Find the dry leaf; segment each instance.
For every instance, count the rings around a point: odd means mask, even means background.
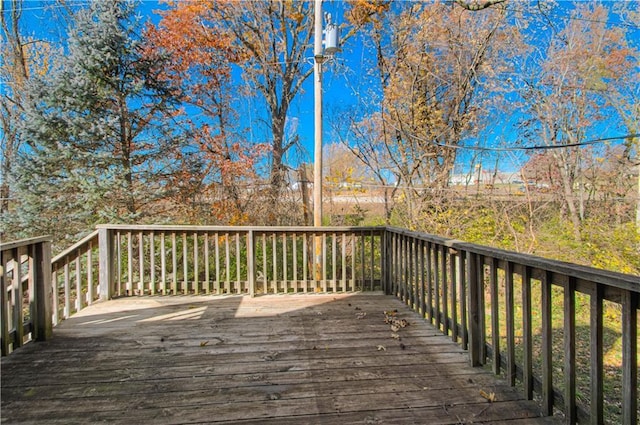
[[[492,392],[488,393],[483,390],[480,390],[480,395],[491,403],[496,401],[496,396],[494,392]]]

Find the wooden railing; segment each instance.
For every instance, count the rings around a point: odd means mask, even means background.
[[[392,254],[387,257],[385,282],[388,293],[396,295],[468,351],[472,366],[491,366],[495,374],[502,374],[510,385],[520,385],[527,399],[539,396],[546,414],[552,415],[554,408],[561,409],[569,423],[586,422],[599,425],[607,418],[611,423],[636,424],[638,416],[638,302],[640,291],[640,278],[461,242],[403,230],[387,228],[384,249]],[[612,366],[604,367],[605,354]]]
[[[384,228],[362,228],[254,227],[158,226],[111,225],[98,227],[101,258],[101,286],[104,290],[103,297],[150,294],[265,294],[305,292],[341,292],[382,289],[382,252]]]
[[[6,355],[30,340],[45,340],[51,337],[52,320],[51,303],[52,296],[50,267],[51,255],[51,240],[45,237],[0,244],[0,339],[1,355]]]
[[[99,299],[98,283],[99,271],[98,231],[94,231],[77,243],[62,252],[53,258],[51,264],[52,278],[55,295],[53,299],[53,324],[55,325]]]
[[[32,339],[46,339],[51,333],[51,326],[95,301],[120,296],[190,294],[272,294],[380,290],[395,295],[468,351],[471,365],[490,367],[511,385],[520,385],[526,398],[539,398],[547,415],[558,409],[564,412],[568,423],[586,422],[601,423],[613,416],[613,423],[636,424],[638,416],[638,313],[640,278],[461,242],[401,229],[376,227],[364,228],[157,226],[105,225],[51,260],[51,268],[42,267],[50,257],[50,242],[44,238],[2,245],[2,355]]]

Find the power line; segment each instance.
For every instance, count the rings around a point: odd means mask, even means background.
[[[485,147],[477,146],[455,145],[448,144],[422,139],[416,136],[410,135],[412,138],[441,147],[462,150],[489,151],[499,152],[520,151],[547,150],[564,148],[579,147],[603,143],[609,141],[640,137],[640,133],[630,134],[625,135],[602,138],[593,139],[581,142],[563,144],[547,145],[518,146],[508,147]]]

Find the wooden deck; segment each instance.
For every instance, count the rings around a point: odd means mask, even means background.
[[[1,423],[75,424],[84,423],[161,424],[211,423],[274,424],[436,424],[497,423],[516,424],[561,423],[560,418],[540,417],[538,406],[482,368],[470,368],[467,354],[394,297],[368,293],[327,295],[224,296],[131,297],[93,305],[56,327],[52,341],[32,343],[1,359]],[[398,309],[397,317],[411,323],[397,332],[401,339],[394,339],[382,312]],[[496,394],[492,404],[482,395]]]

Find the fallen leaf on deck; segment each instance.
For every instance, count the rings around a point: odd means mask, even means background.
[[[495,402],[496,400],[496,396],[494,392],[492,392],[488,393],[483,390],[480,390],[480,395],[484,398],[490,402]]]

